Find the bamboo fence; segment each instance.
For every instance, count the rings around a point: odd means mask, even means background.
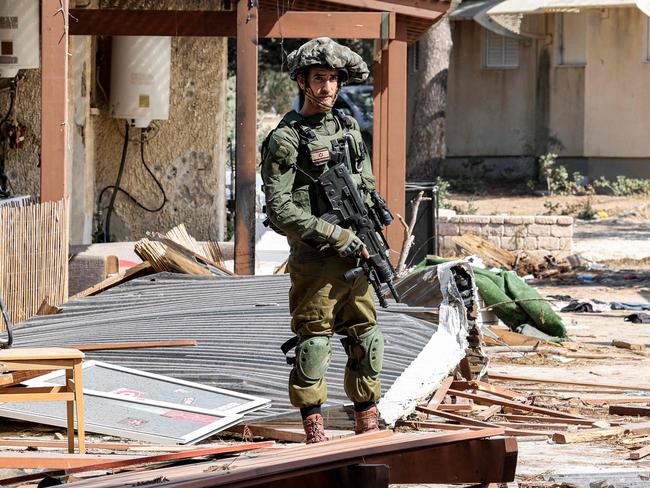
[[[66,301],[68,292],[68,224],[69,216],[67,199],[56,202],[50,202],[19,207],[0,208],[0,294],[4,300],[13,323],[17,324],[35,315],[40,305],[45,301],[50,305],[57,305]],[[0,330],[4,330],[4,322],[0,321]]]

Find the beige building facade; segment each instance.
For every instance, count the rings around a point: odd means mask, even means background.
[[[548,152],[558,153],[562,163],[591,177],[606,176],[650,177],[650,139],[646,130],[650,123],[650,54],[649,17],[634,5],[603,8],[574,8],[569,11],[523,15],[518,35],[487,19],[486,10],[496,2],[464,2],[452,18],[453,48],[450,63],[447,115],[447,172],[452,172],[465,162],[480,159],[499,177],[533,176],[535,158]]]

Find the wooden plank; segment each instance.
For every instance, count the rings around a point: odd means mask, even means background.
[[[118,285],[136,278],[150,274],[154,272],[152,265],[148,262],[143,262],[126,270],[126,271],[115,276],[110,277],[103,281],[87,289],[80,292],[69,299],[70,301],[89,296],[93,296]]]
[[[318,35],[336,38],[381,39],[381,30],[382,12],[287,12],[279,18],[266,10],[260,18],[259,37],[283,38],[312,38],[317,31]]]
[[[461,425],[425,420],[427,421],[400,421],[398,425],[411,427],[417,429],[427,428],[445,430],[454,430],[458,431],[465,430],[470,430],[477,431],[485,428],[485,426],[465,424]],[[539,436],[550,437],[554,432],[546,431],[533,430],[514,428],[505,428],[505,426],[503,431],[504,435],[519,436]],[[492,427],[498,426],[503,427],[502,425],[497,424],[487,423]],[[436,415],[441,412],[438,409]]]
[[[552,439],[555,443],[563,444],[585,442],[596,440],[604,439],[626,434],[645,435],[650,434],[650,422],[645,423],[631,424],[627,424],[620,426],[607,428],[583,430],[578,432],[557,432],[553,434]]]
[[[381,0],[326,0],[327,3],[332,3],[388,12],[393,12],[404,15],[423,19],[434,20],[438,19],[442,13],[446,12],[449,8],[450,4],[442,1],[435,2],[419,3],[423,6],[417,6],[413,5],[414,2],[385,1]]]
[[[31,393],[27,391],[22,392],[10,393],[4,393],[0,392],[0,402],[30,402],[53,401],[63,401],[70,402],[74,400],[74,393]]]
[[[619,348],[626,349],[634,351],[642,351],[646,348],[644,344],[628,342],[628,341],[614,339],[612,342],[612,346]]]
[[[634,397],[636,396],[623,396],[622,395],[607,397],[606,396],[600,397],[582,397],[576,396],[574,400],[578,400],[581,402],[592,405],[607,405],[613,403],[637,403],[648,404],[650,401],[650,396]]]
[[[502,407],[499,405],[492,405],[475,415],[477,419],[482,421],[486,421],[495,415],[499,414],[501,411]]]
[[[559,423],[563,423],[571,425],[579,425],[590,426],[597,420],[593,419],[572,419],[557,417],[546,417],[529,415],[507,414],[500,414],[499,416],[512,421],[536,422]]]
[[[534,412],[557,417],[580,419],[585,419],[583,417],[554,410],[520,403],[504,399],[494,398],[490,398],[479,395],[450,389],[448,394],[471,399],[476,403],[487,405],[499,405],[503,407],[509,407],[518,410],[528,412]]]
[[[466,412],[470,412],[474,409],[470,403],[457,403],[447,404],[443,403],[438,406],[437,409],[438,410],[449,412],[458,411]]]
[[[425,407],[419,406],[415,409],[426,414],[434,415],[461,423],[461,424],[466,425],[476,426],[484,428],[490,428],[494,426],[489,423],[476,420],[470,418],[455,414],[438,410],[432,409]]]
[[[479,430],[483,428],[478,426],[456,424],[450,423],[433,421],[429,420],[420,421],[410,420],[400,420],[396,422],[396,426],[401,427],[410,427],[415,429],[428,428],[444,430],[463,430],[467,429],[472,430]]]
[[[30,370],[28,371],[14,371],[10,373],[3,375],[9,377],[6,383],[2,384],[2,386],[10,386],[17,385],[23,382],[46,374],[52,370]]]
[[[650,455],[650,445],[649,445],[637,450],[630,453],[629,459],[634,460],[638,460]]]
[[[612,415],[637,416],[650,416],[650,405],[639,406],[633,405],[626,405],[619,404],[615,405],[609,405],[609,414]]]
[[[498,336],[501,342],[511,346],[538,346],[542,344],[545,346],[553,347],[559,350],[563,348],[559,345],[542,339],[521,334],[499,327],[491,326],[490,330]],[[486,342],[488,345],[490,343],[487,336],[485,336]],[[499,344],[496,340],[491,339],[495,344]]]
[[[487,392],[497,396],[513,400],[521,400],[526,397],[520,393],[504,389],[504,388],[481,381],[475,380],[470,381],[455,381],[450,387],[456,390],[473,390]]]
[[[382,52],[382,57],[385,57],[386,69],[385,87],[386,93],[387,119],[381,122],[386,124],[386,135],[389,142],[386,147],[385,157],[379,163],[384,166],[382,171],[386,178],[384,198],[393,214],[405,215],[406,146],[407,80],[407,57],[406,24],[400,21],[397,26],[396,39],[389,40],[387,49]],[[386,238],[391,249],[399,251],[402,247],[403,235],[401,227],[397,224],[386,227]],[[392,261],[395,266],[399,259],[398,252],[393,252],[391,256]]]
[[[497,425],[503,427],[507,429],[532,429],[562,431],[567,431],[570,427],[575,428],[568,424],[564,424],[538,423],[521,423],[499,422],[492,422],[491,425]],[[579,426],[578,428],[586,429],[591,428],[588,426]]]
[[[136,342],[114,343],[104,343],[88,344],[69,346],[80,351],[110,350],[125,349],[151,348],[164,347],[176,347],[195,346],[199,343],[195,340],[173,340],[169,341],[152,341]]]
[[[158,470],[154,476],[165,476],[167,484],[177,486],[220,486],[224,485],[280,487],[288,486],[286,477],[297,477],[304,473],[315,473],[320,477],[324,470],[361,463],[387,464],[391,466],[391,483],[476,483],[486,481],[512,481],[516,466],[516,442],[508,438],[485,439],[485,437],[503,434],[503,429],[496,428],[470,431],[435,433],[422,433],[417,436],[398,434],[371,442],[363,435],[306,446],[274,450],[259,456],[237,459],[236,469],[220,469],[220,465],[212,464],[213,469],[206,469],[206,463],[201,463]],[[120,485],[139,486],[151,483],[152,471],[148,470],[105,477],[90,482],[94,485],[106,487]],[[297,486],[339,486],[336,481],[329,485],[301,484]]]
[[[69,168],[69,161],[67,148],[68,128],[68,36],[67,28],[69,0],[41,0],[41,120],[40,143],[40,202],[58,201],[66,198],[70,195],[67,184]]]
[[[256,190],[256,158],[257,152],[256,129],[258,66],[258,14],[257,2],[250,2],[239,0],[237,4],[236,73],[236,155],[235,202],[234,259],[235,273],[239,275],[255,275],[255,212]]]
[[[266,448],[270,447],[274,445],[274,441],[228,445],[216,447],[200,449],[195,449],[187,451],[174,453],[169,453],[153,456],[121,458],[113,461],[106,461],[93,456],[94,463],[86,463],[50,471],[46,471],[4,480],[0,480],[0,484],[15,484],[44,478],[48,476],[62,476],[71,474],[95,471],[105,471],[139,465],[149,465],[155,463],[201,457],[236,453]],[[22,453],[21,458],[30,458]],[[75,455],[76,459],[85,456]],[[64,459],[70,459],[69,456]]]
[[[450,386],[453,382],[453,377],[448,377],[443,380],[438,388],[432,397],[427,406],[427,407],[431,409],[435,409],[441,404],[445,397]]]
[[[29,455],[22,453],[4,453],[0,454],[0,469],[66,469],[81,468],[99,463],[107,463],[135,459],[131,456],[119,455],[105,455],[53,454],[35,453],[30,451]],[[1,481],[4,487],[4,482]]]
[[[16,348],[0,350],[0,362],[27,361],[38,361],[42,360],[46,361],[57,360],[84,359],[84,354],[79,351],[69,347],[37,347],[31,348],[21,347]]]
[[[575,386],[587,386],[592,387],[614,389],[632,391],[650,391],[650,387],[635,386],[631,385],[610,384],[606,384],[594,382],[590,382],[566,380],[559,380],[530,377],[496,373],[489,372],[487,376],[491,379],[505,380],[509,381],[554,384],[570,385]]]
[[[174,36],[236,37],[236,11],[146,10],[120,9],[84,9],[71,9],[71,14],[75,19],[70,25],[70,35],[111,35]],[[312,38],[315,34],[336,38],[381,39],[382,12],[285,12],[279,16],[277,10],[262,9],[260,13],[259,24],[259,37],[274,38]],[[389,33],[389,38],[394,38],[394,32]]]
[[[121,451],[144,452],[183,452],[197,449],[196,445],[173,445],[145,444],[122,442],[92,442],[86,444],[86,449],[99,450]],[[0,448],[7,448],[14,449],[23,447],[40,448],[53,448],[68,449],[68,440],[45,440],[40,438],[30,439],[21,438],[17,439],[4,438],[0,440]],[[223,443],[216,443],[214,444],[201,444],[201,448],[223,447]],[[101,460],[106,459],[102,457]]]
[[[268,424],[242,424],[226,429],[229,431],[243,435],[244,439],[252,437],[260,437],[273,440],[286,442],[303,443],[305,440],[305,433],[303,427],[296,424],[292,426]],[[354,431],[350,430],[341,430],[327,429],[326,432],[328,439],[337,439],[342,437],[346,437],[354,435]]]
[[[513,269],[517,258],[514,254],[507,251],[476,235],[468,234],[463,234],[462,236],[452,237],[453,242],[460,248],[467,253],[471,255],[477,255],[481,257],[488,266],[495,267],[499,267],[508,270]]]

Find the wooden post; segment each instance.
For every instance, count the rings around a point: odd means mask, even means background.
[[[68,0],[42,0],[41,9],[42,66],[41,71],[42,82],[41,99],[41,155],[40,198],[41,202],[61,200],[68,195],[67,180],[68,171],[67,146],[67,123],[68,29]]]
[[[250,275],[255,273],[255,230],[256,170],[256,120],[257,98],[258,56],[257,50],[258,38],[258,11],[257,0],[237,0],[237,26],[236,125],[236,162],[235,185],[235,250],[234,255],[235,273],[241,275]]]
[[[379,191],[386,199],[389,207],[393,213],[405,214],[406,118],[407,84],[406,79],[407,57],[406,24],[401,22],[396,25],[396,38],[389,41],[386,49],[382,50],[374,68],[375,83],[374,118],[380,122],[373,128],[373,167]],[[399,251],[403,238],[402,229],[397,225],[391,225],[387,230],[387,239],[392,250]],[[395,251],[392,257],[394,264],[400,259]]]

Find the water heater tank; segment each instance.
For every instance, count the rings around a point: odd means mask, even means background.
[[[0,78],[10,78],[17,75],[19,69],[33,69],[39,67],[39,0],[0,0]]]
[[[113,36],[112,41],[110,103],[112,117],[130,120],[134,126],[143,128],[148,126],[152,120],[167,120],[169,115],[170,74],[171,56],[171,37],[141,36]]]

